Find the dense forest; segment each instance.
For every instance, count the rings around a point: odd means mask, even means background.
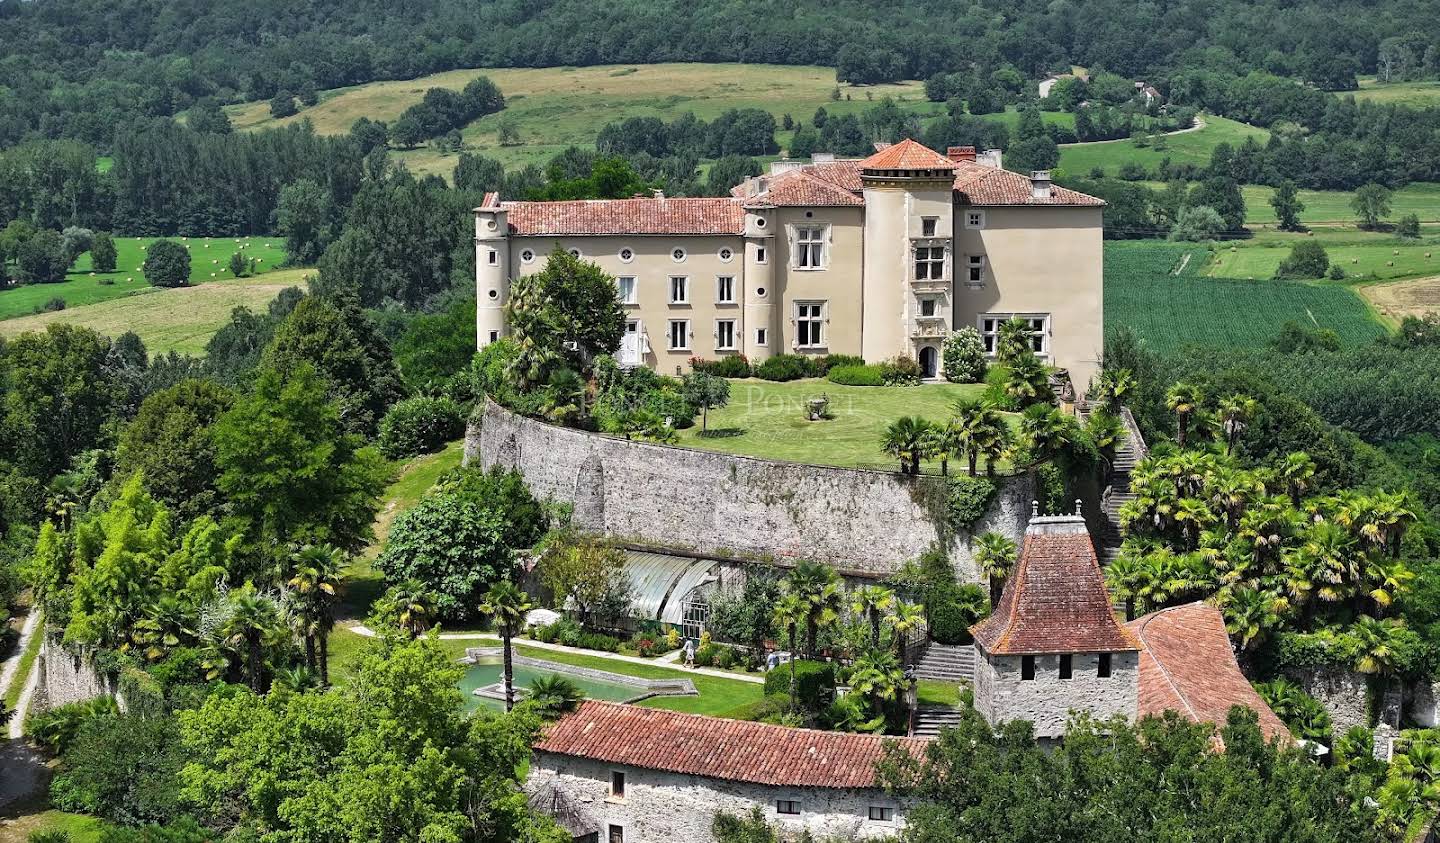
[[[1299,79],[1329,91],[1354,88],[1357,73],[1403,74],[1434,73],[1440,21],[1417,0],[1334,3],[1255,2],[1187,0],[1159,3],[984,0],[940,15],[929,3],[799,0],[778,17],[773,6],[753,0],[703,3],[627,2],[597,5],[572,0],[533,3],[424,0],[407,4],[403,14],[377,0],[228,3],[211,0],[137,0],[125,3],[67,0],[0,3],[0,147],[30,136],[78,138],[108,149],[115,127],[133,116],[171,116],[207,99],[226,104],[386,79],[411,78],[452,68],[587,65],[624,62],[725,61],[835,65],[842,82],[927,77],[968,67],[1009,68],[1031,78],[1075,62],[1163,85],[1183,69],[1239,77],[1256,70]]]

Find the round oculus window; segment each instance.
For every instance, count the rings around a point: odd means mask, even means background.
[[[628,263],[632,261],[634,257],[633,250],[626,248],[622,248],[617,255],[622,262]]]
[[[767,222],[764,217],[757,217],[755,222],[756,228],[766,228]]]
[[[766,293],[766,289],[763,287],[756,287],[756,293],[757,297],[761,298],[765,297]]]
[[[520,256],[523,263],[532,263],[535,258],[535,254],[532,250],[526,249],[521,252]]]
[[[677,248],[672,251],[672,259],[676,262],[683,262],[686,257],[686,253],[684,249],[680,248]]]
[[[572,248],[568,250],[568,251],[571,256],[578,259],[583,255],[580,250],[576,248]]]
[[[718,258],[724,262],[730,262],[733,258],[733,251],[729,248],[721,248],[718,252]]]
[[[494,219],[487,219],[485,223],[486,226],[489,230],[493,231],[498,228],[497,223]]]
[[[498,290],[492,289],[488,291],[488,296],[491,300],[498,298]]]

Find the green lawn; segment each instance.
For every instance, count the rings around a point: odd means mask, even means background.
[[[939,705],[958,706],[960,701],[960,693],[959,684],[935,680],[921,680],[917,683],[918,702],[923,705]]]
[[[1210,254],[1204,246],[1143,241],[1105,243],[1105,321],[1108,329],[1128,325],[1160,353],[1179,353],[1189,346],[1262,347],[1269,343],[1287,321],[1333,329],[1347,345],[1371,342],[1386,330],[1354,289],[1341,283],[1218,279],[1198,274]],[[1172,274],[1187,254],[1191,257],[1182,275]]]
[[[87,305],[0,321],[0,336],[10,337],[28,331],[42,330],[51,322],[83,325],[111,338],[132,330],[139,335],[152,355],[174,350],[182,354],[201,355],[209,339],[228,319],[233,308],[240,306],[262,311],[281,290],[292,286],[305,287],[310,270],[281,270],[250,278],[219,280],[184,288],[146,290],[142,293]],[[6,297],[32,288],[0,293],[0,302]],[[60,285],[43,285],[48,288]]]
[[[1200,130],[1167,136],[1161,149],[1152,146],[1138,147],[1130,140],[1065,145],[1061,147],[1060,167],[1071,176],[1087,177],[1093,168],[1101,167],[1111,176],[1117,175],[1121,165],[1134,161],[1153,171],[1167,156],[1174,164],[1187,163],[1203,166],[1209,164],[1213,147],[1224,142],[1238,147],[1247,136],[1253,136],[1263,145],[1270,135],[1267,130],[1212,115],[1204,115],[1205,127]]]
[[[1419,108],[1423,108],[1440,104],[1440,81],[1427,81],[1380,83],[1374,78],[1361,78],[1360,89],[1353,93],[1357,100],[1366,100],[1379,103],[1403,105]]]
[[[881,451],[880,436],[891,421],[903,415],[918,415],[936,421],[950,418],[952,405],[959,398],[978,398],[985,388],[980,385],[930,384],[914,387],[846,387],[819,378],[780,383],[755,379],[731,380],[729,405],[709,413],[709,435],[702,435],[698,421],[695,427],[680,432],[682,445],[743,455],[824,465],[894,469],[895,461]],[[805,415],[806,400],[823,395],[829,397],[834,420],[807,422]]]
[[[1348,276],[1389,280],[1440,275],[1440,246],[1435,243],[1403,244],[1392,241],[1380,244],[1346,244],[1324,243],[1331,262],[1340,265]],[[1214,278],[1270,279],[1291,249],[1294,241],[1259,245],[1237,245],[1216,250],[1205,268],[1205,274]],[[1316,231],[1316,239],[1324,241],[1323,231]]]
[[[64,282],[23,286],[0,292],[0,320],[33,314],[48,301],[57,297],[65,301],[67,309],[154,291],[145,280],[141,269],[148,245],[158,238],[116,238],[117,256],[116,271],[107,273],[92,273],[90,256],[87,252],[79,258]],[[234,278],[228,268],[228,260],[234,252],[243,250],[247,256],[260,259],[257,271],[264,273],[274,269],[285,260],[283,238],[271,237],[241,238],[239,242],[232,238],[190,238],[183,241],[191,250],[191,284]]]
[[[1354,193],[1347,191],[1331,191],[1299,190],[1299,197],[1306,207],[1301,214],[1301,221],[1308,224],[1327,223],[1356,223],[1356,216],[1350,206]],[[1406,214],[1417,214],[1423,223],[1440,221],[1440,183],[1413,183],[1394,192],[1389,220],[1393,222]],[[1274,224],[1278,221],[1270,202],[1274,188],[1258,185],[1246,185],[1241,188],[1246,204],[1246,224]]]
[[[108,827],[107,823],[94,817],[51,809],[36,813],[21,815],[0,827],[0,843],[24,843],[40,833],[64,834],[68,843],[99,843]]]

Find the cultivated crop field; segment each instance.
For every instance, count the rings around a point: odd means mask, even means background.
[[[1398,279],[1440,274],[1440,246],[1434,242],[1406,243],[1391,242],[1355,244],[1326,242],[1323,238],[1317,237],[1324,245],[1332,264],[1339,264],[1348,276],[1381,279]],[[1261,245],[1239,245],[1223,248],[1212,255],[1203,273],[1214,278],[1257,279],[1271,279],[1297,239],[1286,242],[1272,242]]]
[[[64,300],[68,309],[155,291],[145,280],[141,271],[147,248],[156,238],[132,238],[116,237],[115,241],[117,256],[116,271],[108,273],[91,272],[91,258],[88,252],[79,258],[64,282],[21,286],[0,292],[0,321],[29,315],[57,296]],[[285,260],[283,239],[274,237],[247,238],[169,238],[181,242],[191,249],[191,283],[196,284],[233,277],[228,268],[229,257],[237,250],[259,260],[256,272],[269,272]]]
[[[173,350],[188,355],[202,355],[206,343],[226,322],[232,309],[240,305],[261,311],[281,290],[291,286],[306,287],[306,277],[314,270],[281,270],[256,277],[220,280],[186,288],[163,289],[75,308],[0,321],[0,336],[10,337],[27,331],[43,330],[50,322],[83,325],[111,338],[132,330],[139,335],[152,355]]]
[[[1110,177],[1117,175],[1120,167],[1129,162],[1136,162],[1153,171],[1167,156],[1173,163],[1187,163],[1203,166],[1209,164],[1213,148],[1223,142],[1237,147],[1250,135],[1263,145],[1270,135],[1267,130],[1212,115],[1203,115],[1204,128],[1165,136],[1162,149],[1157,149],[1152,145],[1138,148],[1131,139],[1066,145],[1061,147],[1060,167],[1073,176],[1086,176],[1096,167],[1103,168]]]
[[[1343,284],[1236,280],[1203,277],[1197,272],[1208,256],[1200,246],[1147,242],[1106,243],[1105,256],[1105,319],[1107,328],[1128,325],[1160,353],[1177,353],[1190,346],[1262,347],[1269,343],[1287,321],[1335,330],[1346,344],[1368,343],[1385,331],[1356,292]],[[1190,258],[1182,275],[1172,274],[1188,253]]]

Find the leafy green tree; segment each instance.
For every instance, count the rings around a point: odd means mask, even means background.
[[[215,422],[214,433],[219,490],[230,500],[234,513],[248,523],[251,537],[261,552],[275,557],[290,543],[332,544],[349,552],[359,552],[370,538],[378,497],[389,476],[381,456],[342,426],[337,405],[325,397],[325,383],[309,363],[301,363],[284,374],[267,367],[260,372],[253,389]]]
[[[1389,216],[1392,210],[1392,192],[1382,185],[1373,182],[1357,188],[1351,200],[1351,207],[1359,219],[1360,227],[1369,230],[1379,229],[1382,218]]]
[[[1302,231],[1303,227],[1300,222],[1299,216],[1305,209],[1304,203],[1299,199],[1297,187],[1293,181],[1287,179],[1280,183],[1271,197],[1270,203],[1276,214],[1279,230],[1288,231]]]
[[[83,254],[91,250],[94,242],[94,232],[86,228],[75,226],[67,226],[62,232],[62,253],[66,261],[67,270]]]
[[[588,371],[590,363],[598,354],[615,354],[624,331],[625,317],[616,293],[615,280],[596,265],[572,256],[557,246],[540,272],[522,277],[514,283],[505,312],[514,340],[521,350],[515,365],[518,379],[523,385],[547,382],[549,373],[563,363],[579,371]]]
[[[119,383],[110,359],[111,344],[92,330],[72,325],[50,324],[43,333],[24,333],[5,344],[0,359],[0,378],[8,387],[0,392],[0,461],[8,461],[31,477],[45,481],[69,468],[71,460],[83,451],[104,443],[120,397]]]
[[[489,588],[478,608],[480,612],[494,618],[501,634],[503,650],[503,678],[506,712],[511,711],[514,707],[512,648],[512,638],[523,628],[526,614],[532,607],[525,592],[509,580],[500,580]]]
[[[1303,240],[1293,246],[1289,255],[1282,261],[1275,274],[1275,279],[1314,279],[1323,278],[1330,264],[1327,252],[1321,243],[1311,240]]]
[[[57,283],[63,281],[70,262],[66,258],[62,237],[59,233],[48,230],[40,230],[20,243],[16,252],[16,260],[19,277],[22,282],[31,284],[46,283]]]
[[[1225,220],[1215,208],[1202,205],[1181,207],[1168,237],[1172,241],[1186,241],[1195,242],[1213,239],[1226,230]]]
[[[271,117],[278,119],[292,116],[298,112],[294,96],[290,91],[282,90],[274,95],[269,102],[269,109]]]
[[[441,390],[468,367],[475,354],[476,336],[474,298],[466,298],[452,304],[442,312],[415,316],[408,324],[394,346],[395,362],[406,383],[412,389],[432,394]]]
[[[625,553],[614,544],[599,537],[579,535],[561,529],[545,539],[541,547],[535,568],[542,586],[552,595],[555,604],[561,606],[573,605],[582,623],[588,622],[597,611],[612,615],[615,609],[628,610],[632,595],[632,586],[625,569]]]
[[[1412,213],[1401,217],[1396,227],[1396,232],[1397,236],[1407,239],[1418,239],[1421,235],[1420,221],[1417,214]]]
[[[171,240],[155,240],[148,246],[146,258],[142,266],[142,271],[147,281],[151,286],[162,287],[181,287],[190,285],[191,259],[189,250],[181,244]]]
[[[503,164],[495,159],[472,153],[460,153],[451,181],[458,190],[476,193],[482,193],[501,190],[504,185],[505,173]]]
[[[90,250],[91,254],[92,268],[97,272],[107,273],[116,270],[117,252],[113,237],[107,232],[101,231],[96,233]]]
[[[218,488],[215,445],[211,437],[212,426],[235,400],[230,392],[210,381],[190,379],[155,393],[143,400],[135,419],[122,431],[116,455],[116,475],[125,478],[140,472],[152,493],[186,519],[217,510],[223,502]]]
[[[727,196],[732,188],[740,184],[750,177],[762,175],[760,166],[752,157],[741,155],[729,155],[718,160],[712,165],[708,175],[706,190],[707,195],[716,196]]]
[[[704,372],[692,372],[684,377],[682,390],[686,400],[693,406],[702,409],[702,434],[708,431],[708,409],[713,408],[721,408],[729,403],[729,383],[726,379]]]
[[[178,773],[185,760],[179,744],[179,725],[173,716],[165,715],[120,714],[116,712],[86,718],[65,747],[50,793],[52,801],[64,810],[81,812],[124,824],[167,821],[180,812]]]
[[[287,262],[293,265],[313,265],[324,252],[334,235],[334,220],[337,215],[334,199],[326,188],[309,179],[299,179],[281,189],[276,211],[277,232],[285,237]]]

